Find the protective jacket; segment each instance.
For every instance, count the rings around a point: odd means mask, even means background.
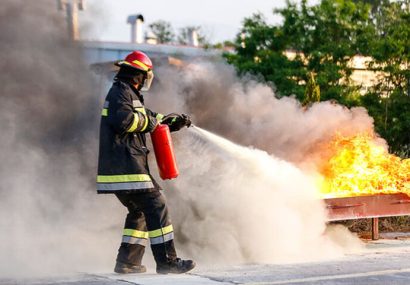
[[[98,169],[97,184],[97,193],[152,192],[160,189],[150,174],[147,159],[148,152],[145,134],[154,130],[163,115],[153,112],[143,106],[143,98],[139,91],[130,84],[117,79],[113,84],[106,98],[102,112],[100,131],[100,139]]]

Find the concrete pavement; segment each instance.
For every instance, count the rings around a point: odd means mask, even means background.
[[[290,264],[253,264],[214,268],[198,268],[190,274],[178,275],[159,275],[149,272],[145,274],[121,275],[112,273],[82,274],[65,278],[22,280],[14,280],[0,279],[0,285],[44,284],[73,285],[104,285],[137,284],[143,285],[186,284],[208,285],[237,284],[257,285],[274,284],[301,284],[346,285],[369,284],[410,285],[410,239],[390,239],[388,240],[373,241],[367,243],[367,251],[361,254],[349,255],[339,259],[317,262]]]

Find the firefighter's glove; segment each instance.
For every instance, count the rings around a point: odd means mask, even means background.
[[[189,127],[191,125],[191,121],[189,116],[185,114],[178,115],[180,114],[171,113],[163,118],[161,123],[165,124],[169,126],[171,132],[177,131],[184,127],[185,126]]]

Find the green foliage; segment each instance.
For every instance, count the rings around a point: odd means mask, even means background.
[[[371,47],[370,54],[373,59],[369,67],[382,75],[380,80],[372,87],[372,93],[378,94],[380,105],[382,107],[378,112],[374,112],[375,107],[364,104],[369,109],[369,113],[375,118],[377,131],[388,141],[391,151],[395,152],[403,157],[410,157],[410,45],[410,0],[404,0],[395,2],[383,1],[374,17],[375,27],[376,32],[369,42]]]
[[[372,49],[371,54],[374,59],[370,66],[373,69],[384,73],[383,79],[376,88],[379,92],[385,92],[389,93],[396,91],[403,93],[408,93],[410,74],[410,0],[405,0],[392,3],[387,2],[380,9],[375,19],[376,21],[377,33],[370,42]]]
[[[249,73],[262,76],[264,80],[274,83],[278,96],[295,96],[302,102],[312,100],[304,95],[310,94],[309,74],[315,74],[315,80],[320,89],[320,100],[336,100],[340,103],[349,107],[358,105],[366,107],[374,118],[377,131],[389,142],[392,151],[405,156],[409,156],[410,142],[409,131],[410,121],[409,105],[410,91],[410,0],[403,0],[392,2],[385,0],[322,0],[318,5],[308,6],[306,0],[302,0],[299,5],[288,1],[285,8],[273,10],[284,19],[280,25],[270,25],[260,13],[244,20],[242,30],[235,40],[235,53],[226,54],[227,61],[235,66],[240,74]],[[358,54],[373,58],[368,67],[380,76],[380,80],[363,97],[359,92],[360,86],[353,85],[351,78],[353,71],[352,58]]]
[[[222,42],[220,42],[212,45],[211,48],[218,49],[234,49],[235,47],[235,43],[234,43],[230,41],[225,41],[221,43]]]
[[[175,38],[175,33],[174,35],[173,29],[170,23],[162,20],[157,20],[159,21],[154,22],[149,25],[149,27],[155,36],[157,37],[158,43],[168,43],[173,42]]]
[[[203,30],[200,26],[187,26],[180,29],[177,38],[174,32],[172,25],[168,22],[161,20],[151,23],[149,26],[150,29],[157,38],[158,43],[171,43],[176,41],[180,44],[185,45],[190,45],[190,35],[194,29],[196,31],[198,38],[198,44],[206,48],[210,47],[214,47],[209,44],[209,41]],[[227,41],[222,44],[215,46],[222,48],[226,43],[226,46],[233,46],[233,43]]]
[[[375,120],[376,131],[383,137],[388,139],[390,150],[395,153],[403,157],[410,157],[410,96],[404,95],[394,91],[388,98],[377,93],[369,93],[362,97],[362,105],[367,107],[369,113]]]
[[[228,55],[228,61],[236,66],[240,72],[260,73],[264,76],[265,80],[272,81],[277,87],[280,96],[296,95],[299,99],[303,100],[304,90],[304,82],[308,81],[307,75],[311,72],[317,74],[317,82],[321,88],[323,100],[334,99],[338,100],[343,89],[347,88],[350,75],[352,71],[349,62],[356,52],[361,43],[358,39],[358,33],[366,33],[369,20],[369,6],[362,4],[355,4],[349,0],[323,0],[318,6],[308,7],[306,1],[302,1],[299,6],[288,1],[286,8],[274,11],[283,17],[283,24],[279,26],[272,26],[267,24],[262,15],[258,14],[244,21],[243,29],[244,41],[241,36],[237,36],[237,54]],[[290,59],[284,52],[295,52],[294,58]]]
[[[309,105],[314,103],[315,102],[319,102],[320,100],[320,89],[319,85],[316,84],[315,78],[313,73],[310,73],[309,76],[309,80],[306,86],[304,96],[304,100],[302,103],[303,106]]]
[[[283,52],[286,48],[287,39],[283,36],[283,32],[275,26],[269,26],[261,14],[256,14],[251,18],[245,19],[242,35],[238,36],[236,40],[237,50],[237,54],[227,54],[227,60],[236,66],[241,73],[263,74],[264,80],[273,82],[276,86],[280,96],[296,95],[299,99],[303,99],[304,88],[298,84],[299,80],[307,80],[306,75],[306,70],[301,60],[289,61]]]
[[[354,0],[355,3],[359,3],[362,2],[370,5],[373,14],[377,13],[377,12],[382,5],[383,1],[386,1],[384,0]]]
[[[198,40],[199,45],[208,47],[209,43],[207,37],[204,32],[202,28],[199,26],[188,26],[180,29],[179,32],[178,39],[177,39],[180,44],[185,45],[189,45],[190,43],[190,36],[191,32],[195,30],[197,32]]]

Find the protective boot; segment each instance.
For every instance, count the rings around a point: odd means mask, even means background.
[[[196,263],[192,260],[181,260],[180,258],[176,258],[175,260],[168,261],[167,263],[161,264],[157,264],[156,272],[159,274],[166,274],[170,273],[177,274],[185,273],[191,270],[195,267]]]
[[[114,272],[122,274],[135,273],[142,273],[146,272],[146,267],[143,265],[131,265],[123,263],[117,261],[114,270]]]

